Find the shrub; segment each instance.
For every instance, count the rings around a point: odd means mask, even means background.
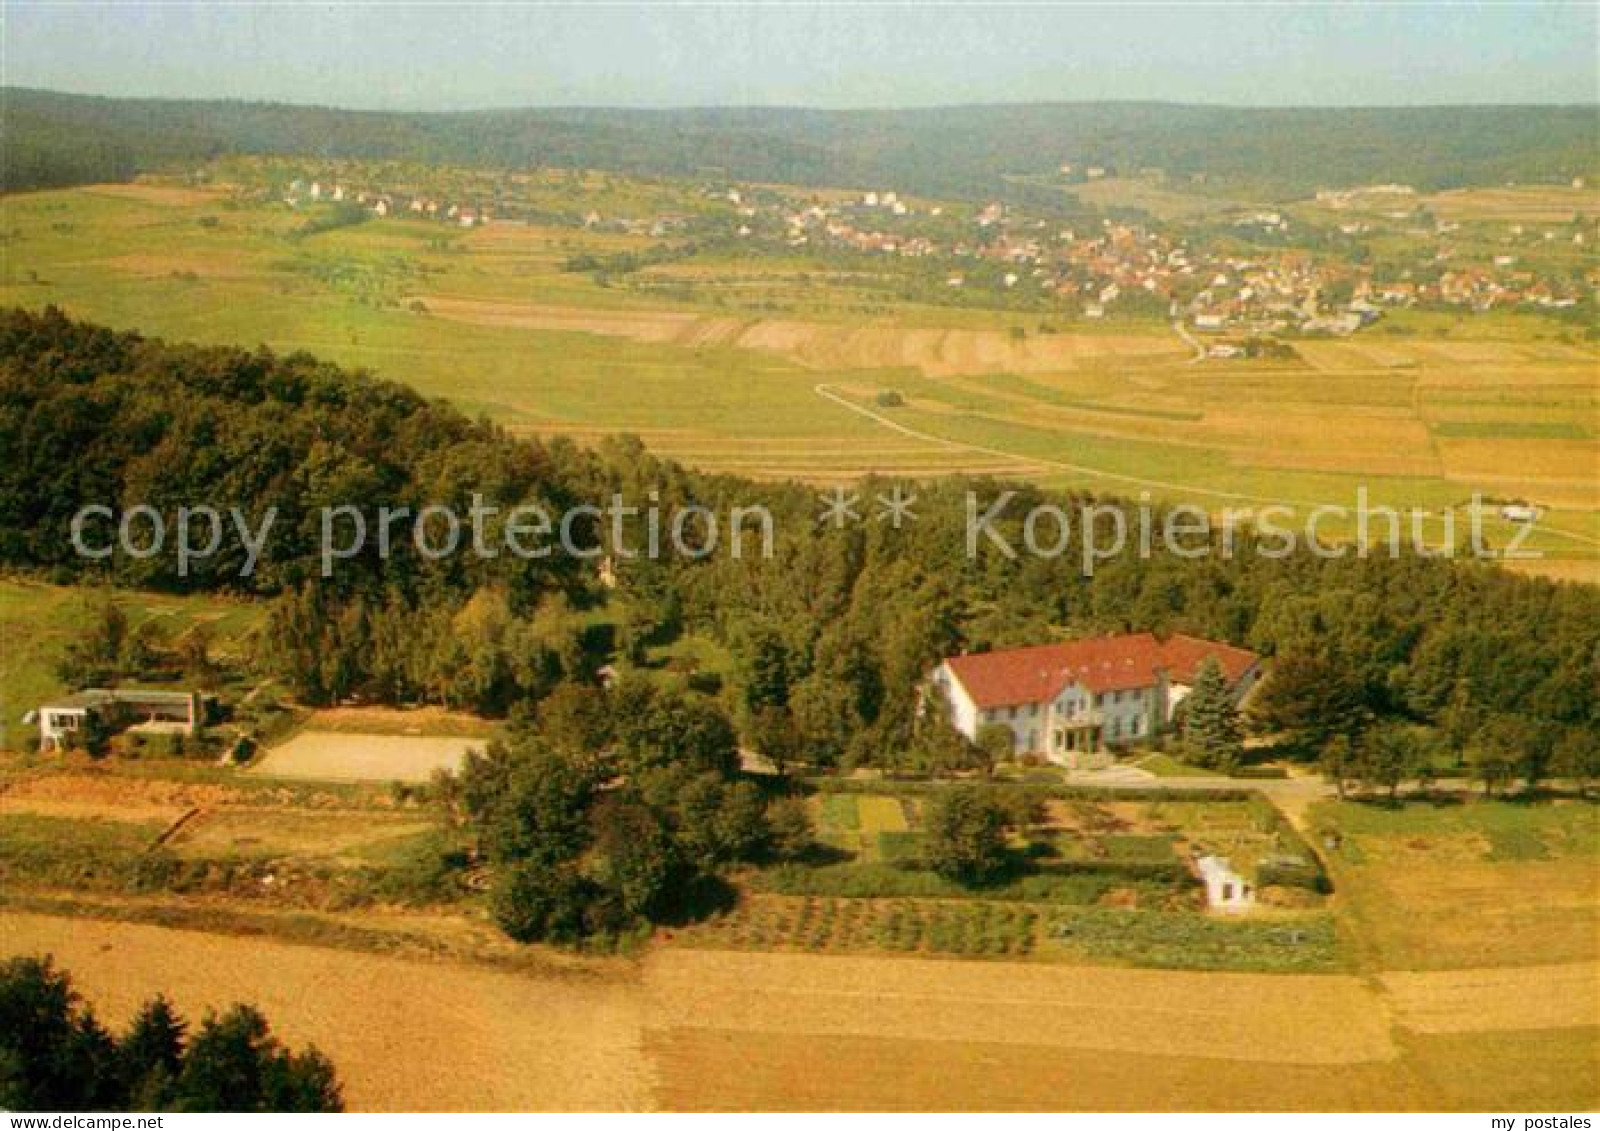
[[[940,875],[968,886],[977,886],[992,883],[1004,873],[1010,863],[1006,834],[1011,814],[988,790],[956,786],[930,804],[926,817],[926,838],[925,857],[930,867]]]
[[[1249,765],[1239,767],[1233,771],[1231,776],[1242,779],[1265,780],[1278,780],[1285,779],[1289,776],[1286,767],[1272,765]]]
[[[1256,882],[1259,887],[1273,886],[1299,888],[1323,894],[1331,890],[1331,886],[1319,865],[1304,857],[1283,855],[1266,858],[1256,868]]]
[[[815,846],[815,830],[805,803],[797,798],[780,798],[769,805],[766,812],[768,829],[767,844],[771,856],[780,861],[793,861],[803,857]]]

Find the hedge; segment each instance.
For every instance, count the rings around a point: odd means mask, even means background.
[[[1213,788],[1186,788],[1182,790],[1150,786],[1084,787],[1028,781],[961,779],[935,781],[927,779],[843,779],[813,775],[803,780],[807,786],[820,792],[894,796],[933,796],[954,786],[986,786],[999,791],[1023,790],[1036,792],[1041,798],[1057,800],[1163,801],[1168,802],[1204,801],[1248,801],[1262,796],[1255,789],[1245,786],[1221,786]]]

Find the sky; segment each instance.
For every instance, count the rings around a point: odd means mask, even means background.
[[[798,4],[612,4],[323,2],[121,3],[2,0],[4,83],[104,95],[258,99],[359,108],[429,110],[565,105],[645,106],[798,105],[834,108],[1032,101],[1151,100],[1248,105],[1399,105],[1461,103],[1594,103],[1600,100],[1598,7],[1592,3],[1192,3]]]

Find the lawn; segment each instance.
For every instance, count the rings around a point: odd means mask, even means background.
[[[1124,898],[1170,905],[1186,901],[1192,882],[1186,863],[1194,854],[1226,855],[1243,874],[1252,875],[1263,861],[1293,859],[1309,864],[1309,849],[1270,804],[1262,800],[1224,800],[1183,796],[1158,801],[1058,799],[1045,789],[1042,822],[1017,830],[1012,845],[1018,863],[1010,879],[984,893],[987,898],[1058,899],[1070,903],[1089,903],[1119,891]],[[962,896],[962,888],[931,873],[921,863],[923,847],[922,812],[928,798],[914,792],[896,793],[892,785],[862,790],[819,789],[807,802],[821,843],[838,854],[838,858],[776,868],[752,881],[761,887],[798,894]]]

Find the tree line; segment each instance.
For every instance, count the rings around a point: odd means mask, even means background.
[[[342,1112],[342,1094],[332,1062],[314,1048],[294,1052],[272,1034],[267,1019],[254,1007],[240,1004],[191,1026],[161,995],[148,1000],[119,1035],[107,1030],[74,987],[69,974],[56,968],[49,958],[18,957],[0,963],[0,1107],[12,1111],[286,1112]]]

